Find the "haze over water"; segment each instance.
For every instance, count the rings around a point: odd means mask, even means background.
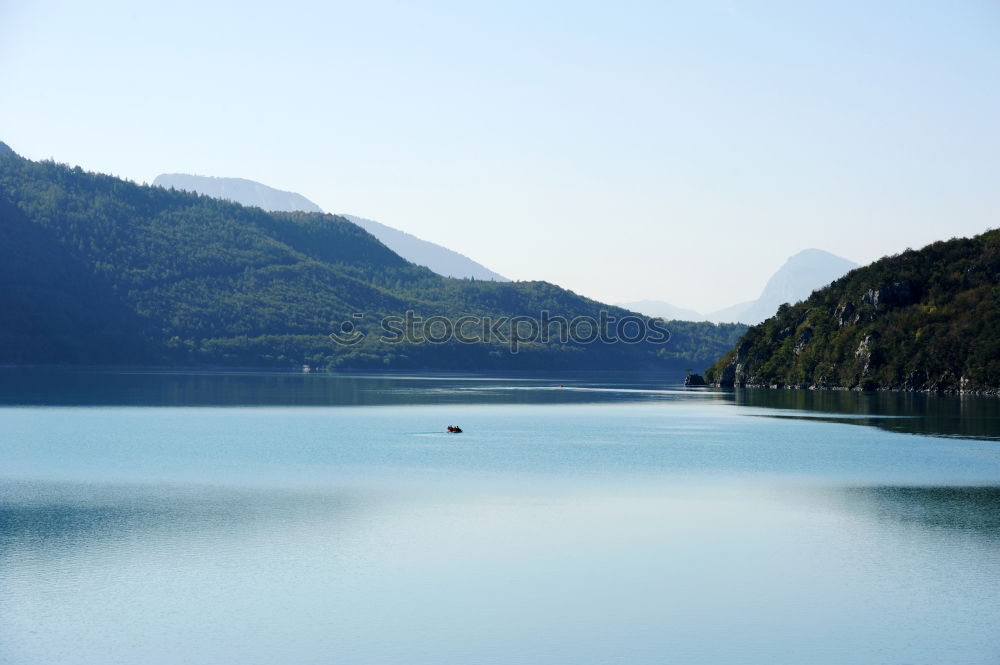
[[[137,373],[6,370],[0,373],[0,660],[11,663],[721,663],[997,663],[1000,655],[1000,409],[996,400],[842,393],[683,390],[675,377],[608,374],[534,377]],[[449,423],[464,427],[461,436],[442,432]]]

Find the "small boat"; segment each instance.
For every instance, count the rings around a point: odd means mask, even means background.
[[[447,432],[450,433],[462,433],[463,431],[460,427],[456,426],[449,425],[447,428]]]

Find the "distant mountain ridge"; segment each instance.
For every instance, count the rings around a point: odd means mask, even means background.
[[[157,175],[152,184],[155,186],[193,192],[246,205],[258,207],[268,211],[285,212],[323,212],[319,206],[298,193],[276,189],[251,180],[240,178],[205,176],[173,173]]]
[[[716,323],[736,322],[753,325],[765,320],[776,312],[779,306],[785,303],[794,304],[806,298],[814,291],[829,284],[859,265],[854,262],[818,249],[806,249],[790,257],[770,278],[758,299],[738,304],[707,314],[674,306],[667,302],[655,300],[645,300],[619,304],[647,315],[696,321],[710,321]]]
[[[705,316],[706,320],[717,322],[723,322],[738,321],[746,323],[744,314],[757,302],[754,300],[738,303],[722,309],[711,312]]]
[[[343,213],[343,217],[363,228],[392,250],[413,263],[427,267],[439,274],[448,277],[506,282],[510,280],[460,253],[372,220]]]
[[[758,323],[774,315],[780,305],[787,303],[794,304],[807,298],[815,290],[824,287],[853,269],[859,267],[857,263],[818,249],[806,249],[788,258],[781,268],[770,278],[758,299],[738,315],[741,322],[752,324]]]
[[[640,300],[623,303],[616,303],[617,305],[633,311],[636,311],[648,316],[660,317],[666,320],[703,321],[708,320],[704,315],[696,311],[675,306],[667,302],[655,300]]]
[[[1000,228],[974,237],[938,242],[918,250],[909,250],[854,270],[795,305],[782,305],[772,317],[751,328],[734,348],[707,371],[706,378],[721,386],[825,388],[954,392],[1000,392],[1000,264]]]
[[[319,206],[301,194],[275,189],[261,183],[240,178],[225,178],[177,174],[161,174],[153,181],[153,185],[193,192],[271,211],[301,212],[323,212]],[[352,215],[340,215],[363,228],[396,253],[411,262],[429,268],[440,275],[450,277],[505,282],[510,280],[460,253],[372,220]]]

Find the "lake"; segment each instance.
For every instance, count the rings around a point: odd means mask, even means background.
[[[795,391],[684,389],[678,376],[648,374],[472,375],[336,375],[251,372],[148,372],[0,368],[0,664],[186,663],[505,664],[514,663],[997,664],[1000,652],[1000,399]],[[463,434],[444,433],[448,424],[461,425]]]

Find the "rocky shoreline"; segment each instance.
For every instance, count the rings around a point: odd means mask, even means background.
[[[917,387],[872,385],[860,386],[843,386],[804,384],[794,385],[790,384],[742,383],[717,381],[708,385],[719,388],[740,388],[782,390],[825,390],[849,392],[891,392],[896,393],[927,394],[1000,397],[1000,388],[962,388],[955,386],[937,386]]]

